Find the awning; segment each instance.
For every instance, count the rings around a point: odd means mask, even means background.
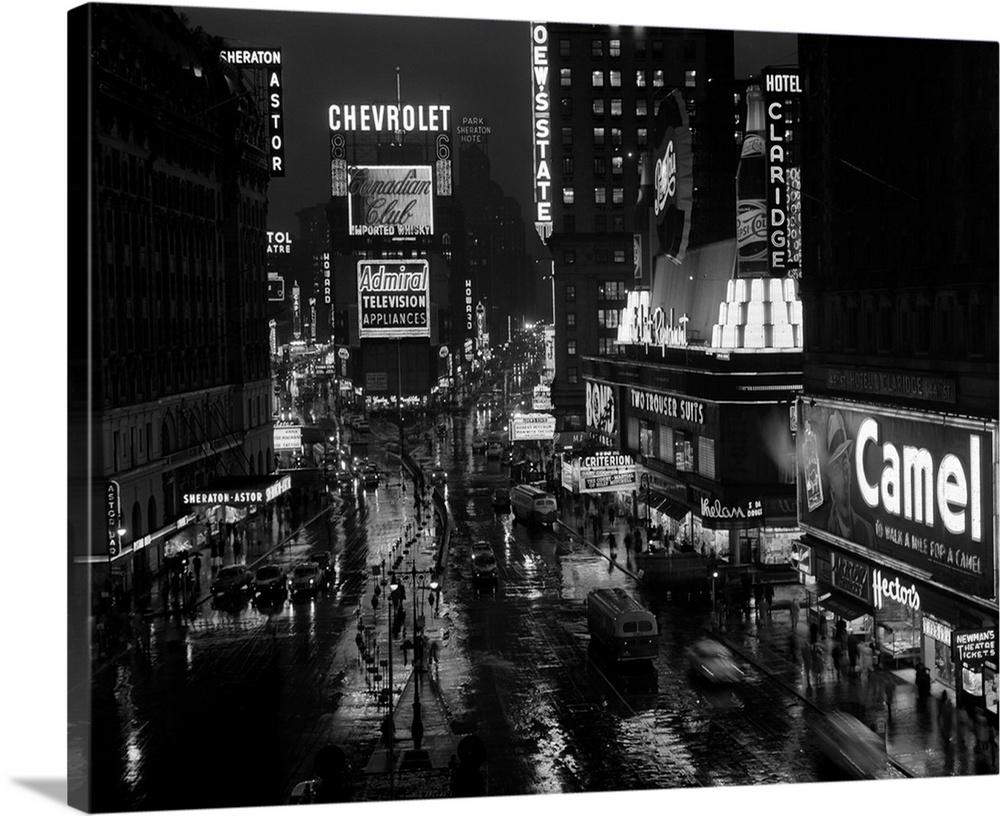
[[[868,614],[870,610],[867,604],[861,600],[840,592],[833,592],[818,598],[818,604],[823,608],[846,620],[854,620]]]
[[[662,513],[675,520],[681,520],[688,514],[689,508],[683,504],[661,494],[654,494],[650,500],[650,506],[658,512]]]

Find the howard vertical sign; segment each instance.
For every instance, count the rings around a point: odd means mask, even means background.
[[[394,337],[430,337],[430,317],[429,266],[426,260],[367,260],[358,262],[358,299],[359,335],[361,339]]]

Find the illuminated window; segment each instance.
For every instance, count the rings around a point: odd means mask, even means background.
[[[567,354],[571,356],[577,356],[577,342],[575,339],[567,340]]]
[[[599,147],[605,145],[605,128],[601,127],[593,128],[593,144]]]
[[[602,355],[613,355],[618,353],[618,347],[615,341],[615,338],[605,337],[600,337],[598,340],[598,353]]]
[[[653,87],[664,87],[665,84],[664,73],[663,69],[655,69],[653,72]]]
[[[570,384],[577,384],[579,381],[578,371],[577,367],[571,366],[567,366],[567,382]]]
[[[603,41],[599,39],[594,39],[596,40],[592,40],[592,44],[591,49],[592,57],[598,58],[603,57]]]
[[[604,87],[604,75],[603,71],[597,70],[592,72],[592,87]]]
[[[566,326],[568,330],[575,330],[577,326],[575,313],[570,312],[566,314]]]
[[[637,128],[637,144],[640,146],[648,146],[648,128]]]
[[[613,58],[619,58],[621,54],[621,39],[611,39],[609,43],[609,56]]]
[[[560,83],[561,87],[571,87],[571,69],[565,68],[560,69]]]
[[[685,87],[691,88],[696,87],[697,72],[694,70],[685,70]]]
[[[612,202],[615,205],[620,205],[624,203],[624,191],[622,187],[613,187]]]
[[[639,454],[650,457],[655,456],[658,450],[657,445],[657,424],[644,420],[640,420],[639,427]]]
[[[565,287],[565,302],[576,302],[576,286],[567,284]]]
[[[622,115],[622,101],[620,98],[611,100],[610,109],[611,116],[614,118],[620,118]]]
[[[561,143],[563,147],[572,147],[573,143],[573,135],[571,127],[563,127],[561,130]]]
[[[625,228],[625,220],[623,215],[614,215],[612,222],[612,232],[624,232]]]
[[[616,249],[614,252],[614,264],[624,264],[626,261],[626,253],[624,249]],[[625,299],[624,286],[623,281],[621,284],[621,293],[620,298]]]
[[[636,99],[636,117],[646,117],[648,114],[648,100],[643,98]]]
[[[595,187],[594,190],[595,204],[605,204],[607,199],[606,192],[606,188],[602,187]]]
[[[598,300],[625,300],[627,297],[625,285],[625,281],[604,281],[599,283],[598,288]],[[622,250],[615,250],[616,261],[617,263],[617,254]]]
[[[620,146],[622,143],[622,132],[620,128],[611,128],[611,144],[614,146]]]
[[[613,156],[612,159],[612,174],[617,176],[618,175],[622,175],[623,171],[623,157],[619,156]]]
[[[602,156],[598,157],[594,157],[594,174],[601,177],[606,176],[607,168],[606,158]]]
[[[621,87],[622,78],[620,70],[610,70],[610,83],[611,87]]]
[[[574,161],[573,157],[564,157],[562,160],[562,171],[564,176],[572,176],[574,172]]]
[[[598,322],[598,326],[602,328],[613,329],[617,328],[619,324],[620,311],[616,309],[599,309],[597,312]]]
[[[562,116],[567,117],[573,116],[572,115],[573,110],[572,97],[562,97],[560,100],[560,108]]]
[[[562,192],[563,204],[570,205],[574,203],[574,187],[564,187]]]
[[[569,57],[571,54],[571,40],[567,39],[561,39],[559,44],[560,56],[563,57]]]
[[[596,116],[603,116],[605,112],[605,102],[603,98],[594,98],[592,105],[593,114]]]
[[[637,88],[645,88],[647,85],[646,74],[645,70],[640,69],[636,71],[636,81],[635,83]]]

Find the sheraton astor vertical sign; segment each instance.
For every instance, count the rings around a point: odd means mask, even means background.
[[[429,266],[426,260],[366,260],[358,262],[358,297],[359,335],[361,339],[375,338],[430,337],[430,299]]]

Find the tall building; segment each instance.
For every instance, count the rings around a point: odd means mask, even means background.
[[[852,629],[874,638],[892,665],[926,664],[936,681],[957,691],[959,702],[987,708],[996,723],[998,318],[998,45],[985,43],[809,35],[799,38],[804,91],[802,294],[805,332],[804,389],[798,416],[798,506],[802,536],[800,560],[825,618],[847,620]]]
[[[533,23],[531,31],[535,153],[536,227],[550,251],[553,264],[556,371],[551,397],[560,428],[584,428],[584,387],[581,362],[584,356],[616,354],[618,323],[629,289],[642,274],[640,253],[634,252],[635,210],[640,188],[640,158],[652,148],[658,106],[674,88],[680,91],[696,154],[701,218],[689,224],[693,246],[731,235],[734,205],[729,192],[735,172],[732,119],[733,33],[578,24]]]
[[[455,276],[464,284],[457,301],[463,304],[463,315],[455,315],[456,340],[461,339],[465,354],[477,352],[478,332],[476,310],[482,303],[485,327],[493,344],[501,344],[508,339],[508,327],[520,321],[533,294],[529,289],[528,266],[525,243],[525,225],[520,204],[493,180],[488,155],[477,144],[460,148],[455,198],[457,206],[461,209],[464,226],[463,230],[465,274]]]
[[[80,630],[71,633],[71,643],[90,644],[89,622],[115,598],[133,589],[139,603],[173,548],[254,511],[249,501],[228,506],[202,499],[217,486],[237,482],[264,490],[272,486],[271,386],[266,291],[266,197],[270,176],[262,83],[226,59],[224,41],[189,31],[173,11],[155,7],[92,5],[77,10],[70,16],[70,166],[80,172],[71,185],[69,303],[78,305],[69,314],[69,380],[71,616]]]

